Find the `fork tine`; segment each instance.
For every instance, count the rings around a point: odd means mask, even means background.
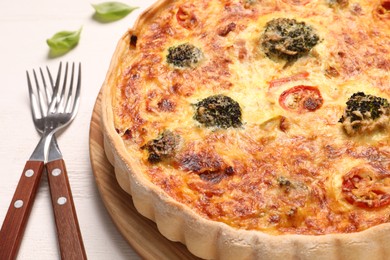
[[[59,96],[58,95],[59,90],[60,86],[61,75],[62,71],[62,62],[60,62],[57,74],[56,82],[54,86],[53,83],[53,78],[51,74],[49,69],[47,67],[47,71],[53,88],[53,96],[52,94],[53,99],[51,101],[49,106],[48,113],[53,113],[55,110],[58,103]]]
[[[46,72],[49,78],[49,81],[50,85],[51,86],[47,87],[47,99],[49,106],[52,100],[53,100],[55,88],[54,82],[49,69],[47,65],[46,67]],[[41,71],[41,75],[44,81],[44,77],[42,72]],[[51,92],[51,96],[50,94]]]
[[[71,74],[70,85],[67,95],[66,101],[64,106],[65,108],[65,112],[70,112],[70,107],[72,100],[73,87],[74,79],[74,68],[75,66],[73,61],[72,66],[72,70]]]
[[[68,75],[68,63],[66,63],[65,68],[65,72],[64,79],[62,87],[60,97],[59,95],[59,100],[57,100],[57,104],[56,111],[60,113],[63,113],[65,108],[65,96],[67,83]]]
[[[37,102],[39,106],[40,114],[43,116],[47,115],[46,114],[47,108],[46,103],[43,96],[42,91],[40,87],[40,85],[38,81],[38,78],[36,74],[35,70],[33,70],[33,73],[36,85],[37,95]]]
[[[42,114],[38,113],[39,111],[37,101],[37,99],[34,93],[33,87],[32,86],[30,77],[28,71],[26,71],[27,78],[28,84],[29,95],[31,111],[34,123],[39,117],[40,119],[41,115]]]
[[[43,72],[41,68],[39,68],[41,78],[44,88],[44,95],[45,93],[44,97],[47,103],[46,104],[50,103],[49,98],[51,99],[51,94],[50,90],[47,86],[45,78],[43,74]]]
[[[78,70],[79,71],[75,72],[75,63],[72,63],[72,68],[71,83],[68,95],[68,99],[65,112],[68,113],[75,113],[78,108],[79,102],[81,83],[81,63],[79,63]],[[73,91],[75,80],[75,73],[78,73],[77,78],[76,89],[74,90]]]

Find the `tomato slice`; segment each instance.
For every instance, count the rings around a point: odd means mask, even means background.
[[[350,203],[359,207],[366,208],[377,208],[385,206],[390,204],[390,176],[377,173],[368,169],[358,167],[354,168],[343,177],[342,188],[342,192],[346,200]]]
[[[183,27],[190,30],[196,27],[198,23],[197,19],[193,12],[190,11],[188,7],[182,6],[180,6],[176,14],[176,18],[178,23]]]
[[[301,85],[290,88],[285,91],[280,95],[279,99],[279,103],[284,109],[295,112],[300,113],[309,112],[313,112],[320,108],[323,103],[323,99],[320,92],[317,87]]]

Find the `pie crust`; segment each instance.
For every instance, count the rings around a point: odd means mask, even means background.
[[[169,240],[178,241],[186,245],[192,254],[205,259],[386,259],[390,253],[390,224],[386,223],[375,226],[359,232],[316,235],[284,234],[280,235],[273,235],[258,231],[235,228],[223,223],[206,219],[195,212],[189,207],[175,200],[159,187],[149,181],[142,172],[142,161],[135,158],[118,133],[114,123],[113,99],[115,95],[115,88],[126,63],[134,50],[131,47],[134,35],[138,35],[140,29],[151,21],[155,15],[177,1],[165,0],[159,0],[139,17],[133,28],[126,33],[120,40],[113,56],[103,88],[102,105],[102,116],[105,152],[110,162],[114,167],[117,180],[122,189],[131,195],[135,206],[139,213],[155,222],[160,232]],[[285,1],[279,0],[279,2],[291,2],[302,5],[308,1]],[[355,2],[350,1],[348,8],[354,8],[359,11]],[[347,1],[328,1],[337,3]],[[261,4],[269,1],[257,1]],[[390,51],[387,46],[387,56]]]

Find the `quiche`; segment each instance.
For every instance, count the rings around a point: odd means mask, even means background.
[[[160,0],[142,14],[134,26],[120,39],[114,54],[103,86],[102,115],[105,149],[108,159],[115,168],[116,177],[121,187],[131,195],[135,206],[141,214],[155,221],[160,232],[168,239],[183,242],[194,255],[208,259],[383,259],[390,254],[390,86],[390,0],[234,0]]]

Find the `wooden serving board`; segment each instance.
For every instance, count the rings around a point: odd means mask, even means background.
[[[133,204],[131,196],[121,189],[115,177],[114,169],[107,159],[104,151],[103,142],[103,137],[100,125],[101,119],[101,94],[100,92],[94,107],[90,125],[89,145],[92,168],[97,186],[106,208],[114,223],[120,232],[127,241],[140,256],[146,259],[199,259],[190,253],[186,247],[180,243],[170,241],[160,234],[155,223],[139,214]]]

